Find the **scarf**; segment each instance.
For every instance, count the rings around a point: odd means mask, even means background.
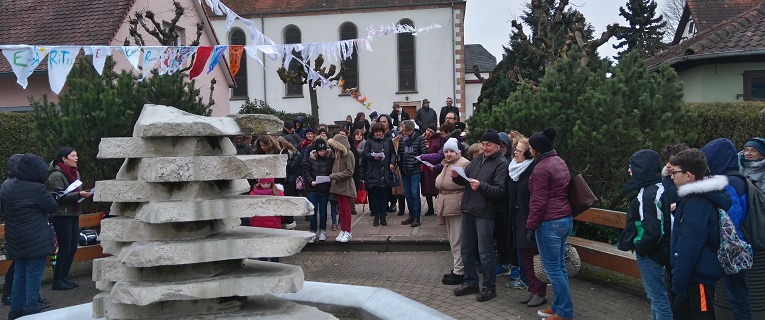
[[[518,163],[514,158],[509,165],[508,167],[509,173],[510,178],[514,181],[517,182],[519,179],[522,173],[530,166],[533,161],[532,159],[528,159],[523,161],[524,162]]]
[[[77,167],[72,167],[68,166],[62,162],[57,162],[58,167],[60,168],[70,184],[77,180],[78,180],[78,171]],[[72,205],[72,210],[75,212],[79,212],[81,208],[80,202],[74,202]],[[79,192],[81,188],[77,187],[73,192]]]

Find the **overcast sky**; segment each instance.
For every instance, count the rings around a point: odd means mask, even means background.
[[[465,23],[465,44],[480,44],[496,57],[498,62],[502,59],[503,45],[507,46],[511,29],[511,20],[516,19],[523,15],[524,5],[529,0],[467,0],[467,5]],[[607,25],[614,23],[625,25],[626,21],[619,14],[619,7],[623,6],[628,2],[624,0],[571,0],[569,5],[583,13],[586,19],[594,28],[598,38],[605,30]],[[598,49],[601,56],[613,57],[617,50],[611,48],[614,43],[613,39]],[[657,0],[657,13],[660,14],[665,0]]]

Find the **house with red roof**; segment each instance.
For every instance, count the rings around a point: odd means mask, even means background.
[[[339,88],[317,88],[317,96],[319,122],[331,123],[361,111],[368,115],[373,109],[381,113],[390,113],[394,103],[399,103],[413,118],[415,110],[420,108],[424,99],[431,100],[431,107],[438,113],[448,97],[453,97],[454,105],[459,106],[463,119],[466,115],[466,106],[472,107],[473,101],[468,101],[465,80],[466,73],[472,74],[472,66],[466,66],[464,35],[465,0],[357,0],[353,1],[271,0],[226,0],[225,4],[240,16],[253,22],[260,32],[278,44],[330,42],[351,39],[366,38],[372,30],[397,24],[421,27],[437,25],[441,27],[413,35],[404,33],[374,37],[370,43],[371,52],[363,46],[345,64],[347,68],[344,78],[346,88],[355,88],[366,98],[365,103],[371,103],[368,109]],[[253,59],[243,59],[241,67],[236,76],[237,87],[232,90],[230,113],[236,113],[246,99],[260,99],[281,111],[311,113],[310,88],[306,85],[283,84],[276,71],[284,62],[270,60],[264,53],[258,53],[264,67]],[[211,16],[212,24],[224,44],[252,44],[253,34],[241,20],[237,20],[227,29],[225,16]],[[324,62],[325,68],[332,64],[339,66],[341,61],[329,61]]]
[[[172,1],[98,0],[70,0],[64,1],[42,0],[16,0],[14,1],[0,1],[0,11],[2,15],[0,22],[0,45],[30,45],[47,46],[60,45],[83,46],[121,46],[127,38],[134,44],[129,34],[128,20],[135,12],[150,10],[155,13],[157,20],[166,23],[174,17],[174,9]],[[8,61],[2,56],[0,65],[0,112],[25,112],[31,110],[27,97],[31,96],[39,98],[46,93],[50,101],[57,101],[57,95],[50,89],[47,71],[47,62],[43,60],[28,79],[29,85],[24,89],[16,83],[17,79]],[[207,14],[197,0],[177,0],[185,9],[185,13],[177,23],[180,31],[178,45],[190,44],[196,36],[196,23],[201,22],[204,26],[199,45],[206,46],[218,45],[219,41],[211,25]],[[211,81],[215,81],[213,116],[229,115],[229,88],[235,84],[227,65],[224,61],[208,74],[204,73],[195,79],[204,101],[209,99]],[[134,69],[121,52],[114,52],[113,56],[117,62],[117,69]],[[147,45],[158,45],[157,41],[147,34],[143,34]],[[83,55],[82,49],[78,55]]]
[[[646,64],[649,69],[655,69],[665,62],[675,69],[684,86],[684,102],[723,102],[765,100],[765,2],[748,0],[696,0],[688,0],[674,40],[674,45],[646,60]]]

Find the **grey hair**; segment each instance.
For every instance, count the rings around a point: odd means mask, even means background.
[[[414,129],[414,121],[410,120],[405,120],[404,122],[403,120],[402,126],[405,130],[409,131],[413,131]]]

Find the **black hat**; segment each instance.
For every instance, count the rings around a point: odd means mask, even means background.
[[[284,128],[289,129],[293,129],[294,127],[294,123],[290,121],[284,121]]]
[[[305,128],[305,132],[306,134],[310,132],[311,133],[315,133],[313,128],[309,127],[307,128]]]
[[[554,128],[550,127],[543,131],[534,133],[529,139],[529,146],[541,154],[554,150],[554,141],[556,137],[557,133]]]
[[[498,145],[501,145],[502,143],[498,134],[494,129],[489,129],[482,135],[481,139],[482,143],[484,141],[492,142]]]
[[[422,102],[422,104],[427,104],[431,102],[427,99],[423,99]]]
[[[314,150],[318,150],[327,149],[327,144],[325,140],[321,138],[319,138],[315,140],[314,145]]]

